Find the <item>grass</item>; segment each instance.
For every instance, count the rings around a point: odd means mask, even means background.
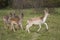
[[[60,8],[56,9],[57,13],[55,14],[50,15],[47,20],[46,22],[48,23],[49,29],[50,30],[46,31],[45,24],[44,26],[43,24],[41,29],[37,34],[38,25],[32,25],[34,26],[30,28],[31,33],[28,33],[24,30],[19,30],[15,32],[9,30],[5,30],[3,24],[2,17],[7,14],[8,14],[8,12],[12,11],[8,9],[0,10],[0,40],[60,40],[60,17],[59,12],[60,14]],[[26,22],[27,19],[34,17],[41,16],[41,14],[34,14],[32,13],[32,9],[24,9],[24,15],[23,26],[25,30],[25,28],[27,23]]]

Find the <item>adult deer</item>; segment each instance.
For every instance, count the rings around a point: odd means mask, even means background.
[[[41,25],[44,24],[46,25],[46,29],[48,30],[48,26],[46,22],[46,20],[49,14],[48,11],[48,9],[45,9],[44,12],[45,15],[42,17],[30,18],[32,19],[27,20],[26,31],[28,31],[29,34],[30,32],[29,28],[34,24],[35,25],[39,25],[39,29],[38,30],[37,29],[38,33],[41,28]]]
[[[16,24],[16,28],[22,27],[20,28],[23,29],[22,24],[22,20],[24,15],[23,14],[22,12],[19,16],[16,16],[12,17],[9,19],[11,24],[11,30],[13,30],[15,32],[14,24],[15,26]],[[14,15],[15,15],[15,14],[14,13]]]

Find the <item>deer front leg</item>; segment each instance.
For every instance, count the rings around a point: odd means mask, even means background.
[[[11,23],[11,30],[13,30],[15,32],[14,24]]]
[[[47,23],[43,23],[46,25],[46,29],[48,30],[48,26]]]
[[[19,24],[15,24],[15,28],[16,30],[20,29],[19,26]]]
[[[39,32],[41,28],[41,24],[39,24],[39,29],[36,31]]]

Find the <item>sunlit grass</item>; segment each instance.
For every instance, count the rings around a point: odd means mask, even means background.
[[[58,13],[60,13],[60,10],[59,12],[60,8],[57,12],[58,12],[57,15],[54,14],[50,15],[49,16],[46,22],[48,23],[49,29],[47,32],[44,24],[43,24],[41,29],[38,33],[37,30],[39,28],[38,25],[33,25],[30,29],[31,33],[27,33],[25,30],[27,22],[26,24],[26,22],[29,18],[41,16],[40,12],[39,14],[33,14],[31,10],[33,9],[28,10],[30,9],[26,9],[26,11],[24,8],[24,13],[23,26],[24,30],[20,30],[22,29],[15,31],[17,32],[9,31],[11,30],[6,30],[4,29],[2,17],[7,14],[10,13],[8,12],[12,10],[8,10],[6,9],[4,10],[0,10],[0,40],[60,40],[60,15]]]

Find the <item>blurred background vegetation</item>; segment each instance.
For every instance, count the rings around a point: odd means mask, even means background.
[[[51,7],[49,8],[54,7],[60,7],[60,0],[0,0],[0,9],[3,8],[8,7],[8,6],[12,8],[34,8],[47,7]]]
[[[27,9],[34,8],[34,12],[36,13],[37,12],[43,12],[41,11],[45,8],[49,8],[50,12],[55,13],[56,13],[55,9],[59,7],[60,7],[60,0],[0,0],[0,9],[10,8],[15,9],[20,9],[18,10],[23,9]]]

